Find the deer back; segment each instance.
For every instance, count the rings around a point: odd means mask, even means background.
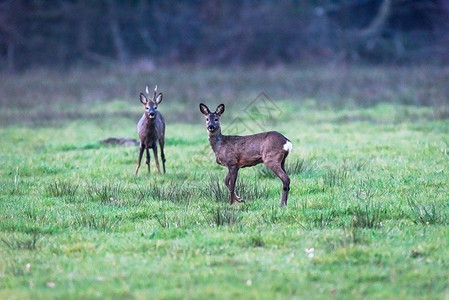
[[[285,150],[284,147],[289,140],[277,131],[270,131],[252,135],[242,136],[229,136],[223,135],[218,145],[213,145],[215,140],[211,140],[211,145],[215,153],[218,162],[222,165],[235,165],[241,167],[250,167],[271,159],[272,155],[280,154]]]

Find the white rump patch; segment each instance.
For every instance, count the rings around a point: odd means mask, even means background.
[[[283,145],[283,149],[288,152],[291,152],[292,150],[293,145],[292,144],[290,141],[288,141]]]

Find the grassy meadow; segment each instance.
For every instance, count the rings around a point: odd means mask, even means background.
[[[377,299],[449,299],[449,85],[449,70],[441,67],[377,67],[336,65],[323,67],[225,68],[203,68],[188,66],[165,69],[74,70],[63,72],[36,70],[16,75],[0,75],[0,299]],[[278,130],[293,142],[293,151],[286,160],[291,179],[288,207],[280,207],[281,182],[262,165],[239,170],[237,192],[247,202],[230,206],[227,201],[228,193],[223,181],[227,171],[218,165],[208,144],[203,117],[198,108],[199,101],[213,108],[223,102],[227,106],[222,118],[223,134],[248,134],[266,130]],[[165,96],[159,107],[167,122],[166,137],[167,174],[157,174],[152,156],[150,175],[143,163],[138,176],[134,175],[138,147],[105,145],[101,141],[109,137],[137,138],[136,125],[143,111],[138,96],[146,84],[157,87]]]

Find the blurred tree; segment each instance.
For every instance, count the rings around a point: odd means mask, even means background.
[[[123,64],[129,61],[129,54],[125,45],[122,35],[119,20],[119,15],[116,1],[112,0],[106,0],[107,18],[113,46],[114,46],[116,60],[120,63]]]
[[[26,44],[24,25],[23,27],[25,13],[24,15],[25,6],[24,8],[21,2],[12,0],[1,2],[0,7],[0,42],[5,50],[4,50],[6,58],[6,70],[10,72],[16,70],[16,55],[18,46]]]
[[[181,1],[133,0],[124,1],[112,0],[3,0],[0,4],[0,69],[12,71],[40,65],[64,67],[79,63],[90,62],[112,65],[117,63],[124,64],[141,57],[168,63],[187,62],[223,64],[261,64],[298,63],[329,60],[345,60],[375,63],[379,62],[402,63],[423,61],[428,62],[430,57],[436,63],[449,62],[449,0],[306,0],[302,1],[206,0]]]

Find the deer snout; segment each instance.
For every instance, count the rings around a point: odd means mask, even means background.
[[[150,111],[152,112],[149,112],[149,117],[151,118],[155,118],[156,114],[154,111]]]
[[[213,125],[208,125],[207,128],[207,130],[211,132],[215,131],[216,127]]]

